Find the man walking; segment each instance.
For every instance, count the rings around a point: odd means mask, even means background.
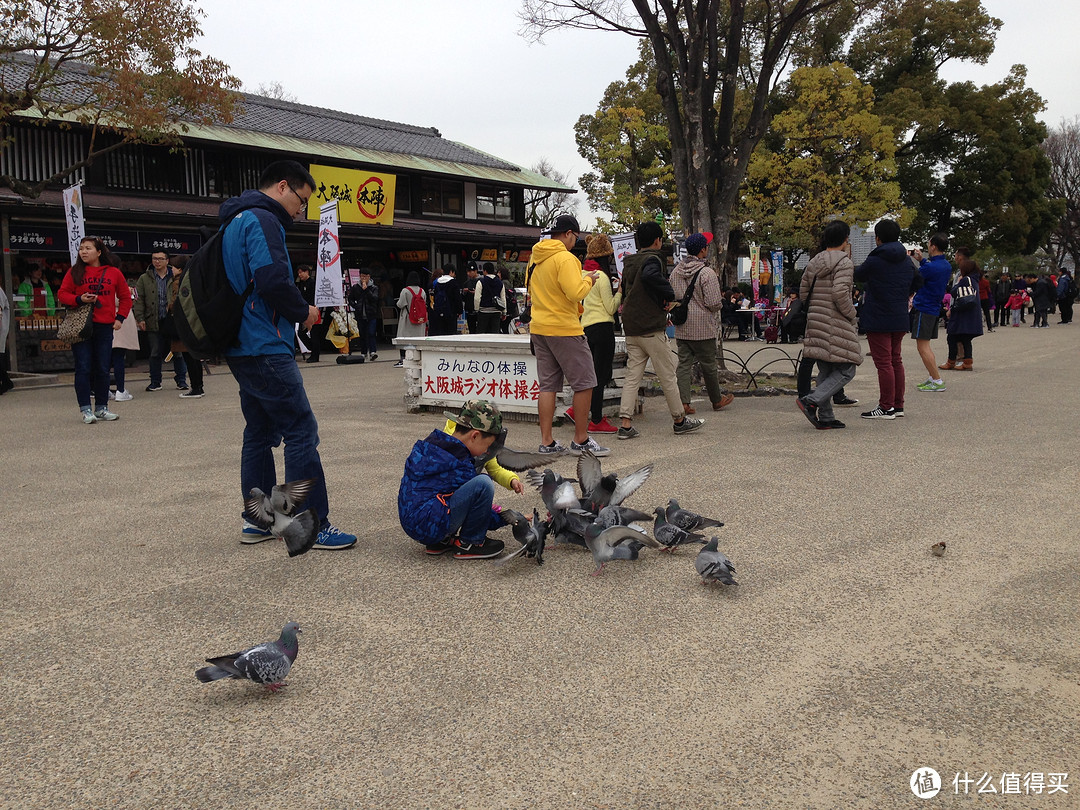
[[[948,237],[941,232],[931,236],[928,245],[928,258],[924,258],[922,252],[916,248],[913,257],[920,262],[919,271],[922,278],[922,284],[912,302],[911,338],[915,339],[919,355],[929,375],[926,381],[916,386],[918,390],[928,392],[941,392],[947,390],[944,382],[937,374],[937,363],[929,341],[937,337],[942,301],[953,269],[944,254],[948,247]]]
[[[318,310],[306,302],[293,281],[292,265],[285,244],[285,229],[305,210],[316,183],[306,169],[294,161],[277,161],[266,168],[260,178],[258,190],[249,190],[221,205],[220,220],[225,230],[221,248],[230,284],[239,295],[252,280],[255,286],[244,305],[237,345],[225,351],[226,360],[238,384],[241,408],[246,421],[241,458],[241,497],[246,498],[254,486],[269,494],[277,481],[272,449],[284,441],[285,481],[315,479],[305,504],[315,510],[321,526],[314,548],[332,550],[346,549],[356,544],[356,536],[342,532],[329,522],[326,484],[318,450],[318,430],[293,353],[294,348],[291,322],[310,328],[318,316]],[[251,544],[270,539],[271,534],[244,521],[241,543]]]
[[[531,265],[527,271],[526,285],[531,301],[530,339],[532,351],[536,358],[539,384],[538,412],[542,442],[539,448],[540,453],[558,453],[564,449],[551,435],[557,395],[562,389],[564,376],[573,391],[574,436],[569,450],[576,455],[587,449],[600,458],[610,454],[610,450],[599,445],[587,433],[592,393],[596,380],[592,355],[580,321],[581,303],[599,276],[597,270],[583,275],[580,261],[569,250],[576,245],[580,231],[576,217],[561,214],[552,226],[550,238],[542,240],[532,247]]]
[[[666,334],[668,309],[675,303],[675,294],[668,280],[662,253],[663,230],[656,221],[648,221],[639,225],[635,232],[635,242],[639,252],[624,259],[623,284],[623,323],[628,358],[626,375],[620,401],[619,413],[621,424],[617,434],[618,439],[632,439],[641,435],[631,423],[639,388],[647,362],[651,360],[672,418],[674,433],[678,435],[692,432],[702,427],[703,421],[686,415],[677,382],[676,359]]]
[[[902,342],[909,329],[908,299],[920,280],[912,261],[900,239],[901,229],[895,221],[885,219],[878,222],[874,229],[877,246],[854,272],[854,280],[866,284],[859,317],[861,329],[867,335],[870,352],[878,374],[879,398],[877,407],[861,414],[862,418],[890,420],[904,415],[905,373],[901,354]]]
[[[800,299],[807,300],[807,326],[803,344],[803,356],[818,361],[818,384],[812,392],[797,399],[797,405],[814,427],[821,430],[846,428],[846,424],[834,418],[832,396],[854,378],[857,367],[864,358],[856,327],[857,314],[852,298],[854,268],[850,256],[850,228],[844,221],[834,220],[826,225],[823,237],[824,249],[812,258],[803,275],[800,286]]]
[[[162,251],[155,251],[151,256],[151,266],[136,281],[136,295],[132,311],[138,330],[146,332],[149,346],[149,359],[150,381],[145,390],[150,393],[162,390],[162,369],[163,357],[168,353],[173,335],[165,335],[160,331],[167,314],[168,288],[171,281],[167,255]],[[173,352],[172,363],[177,390],[190,390],[186,380],[187,368],[181,352]]]

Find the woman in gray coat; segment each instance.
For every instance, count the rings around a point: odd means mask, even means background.
[[[849,226],[841,221],[832,221],[826,226],[823,237],[824,249],[811,259],[801,280],[800,297],[805,301],[809,295],[807,325],[803,346],[804,357],[818,361],[818,382],[813,392],[798,398],[797,403],[810,422],[819,430],[845,428],[833,415],[832,396],[854,378],[856,368],[864,359],[856,327],[857,313],[852,301],[854,267],[850,258]]]
[[[396,336],[400,338],[423,337],[427,335],[427,324],[413,324],[409,318],[409,311],[414,297],[425,298],[425,293],[417,271],[410,271],[407,277],[405,286],[398,297],[396,304],[398,311],[398,320]],[[395,367],[402,367],[405,356],[405,347],[399,347],[400,359],[395,363]]]

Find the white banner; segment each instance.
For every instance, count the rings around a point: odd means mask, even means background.
[[[636,246],[633,232],[610,237],[614,252],[616,267],[620,279],[623,272],[623,257],[636,253]]]
[[[66,220],[69,251],[71,264],[74,265],[78,257],[78,250],[80,242],[85,236],[85,229],[81,183],[64,189],[63,194],[63,202]]]
[[[344,297],[342,281],[341,256],[338,228],[338,202],[335,198],[320,207],[320,221],[317,248],[317,269],[315,295],[315,306],[319,308],[344,306]]]

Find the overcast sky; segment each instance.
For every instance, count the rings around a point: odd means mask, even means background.
[[[543,45],[531,45],[519,35],[516,0],[309,0],[305,3],[261,0],[257,5],[230,0],[197,0],[206,13],[200,50],[226,61],[248,90],[276,81],[303,103],[388,120],[437,128],[443,136],[529,168],[544,156],[574,181],[590,167],[577,153],[573,129],[579,115],[594,112],[607,84],[622,79],[637,55],[637,40],[617,33],[566,31],[549,34]],[[944,73],[949,80],[969,79],[983,85],[1003,79],[1012,63],[1024,63],[1029,67],[1028,84],[1048,101],[1042,119],[1052,126],[1080,115],[1080,99],[1073,84],[1080,73],[1080,50],[1076,42],[1080,12],[1078,3],[1054,4],[1053,14],[1038,13],[1032,0],[983,0],[984,8],[1005,22],[988,66],[949,66]]]

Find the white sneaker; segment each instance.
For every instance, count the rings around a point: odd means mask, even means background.
[[[89,410],[85,410],[80,412],[81,417],[84,424],[93,424],[98,421],[93,412]]]
[[[108,393],[108,398],[111,402],[112,401],[116,398],[116,392],[115,392],[111,390]]]
[[[115,399],[116,402],[129,401],[133,399],[133,395],[125,390],[117,391],[114,396],[111,396],[110,399]]]

